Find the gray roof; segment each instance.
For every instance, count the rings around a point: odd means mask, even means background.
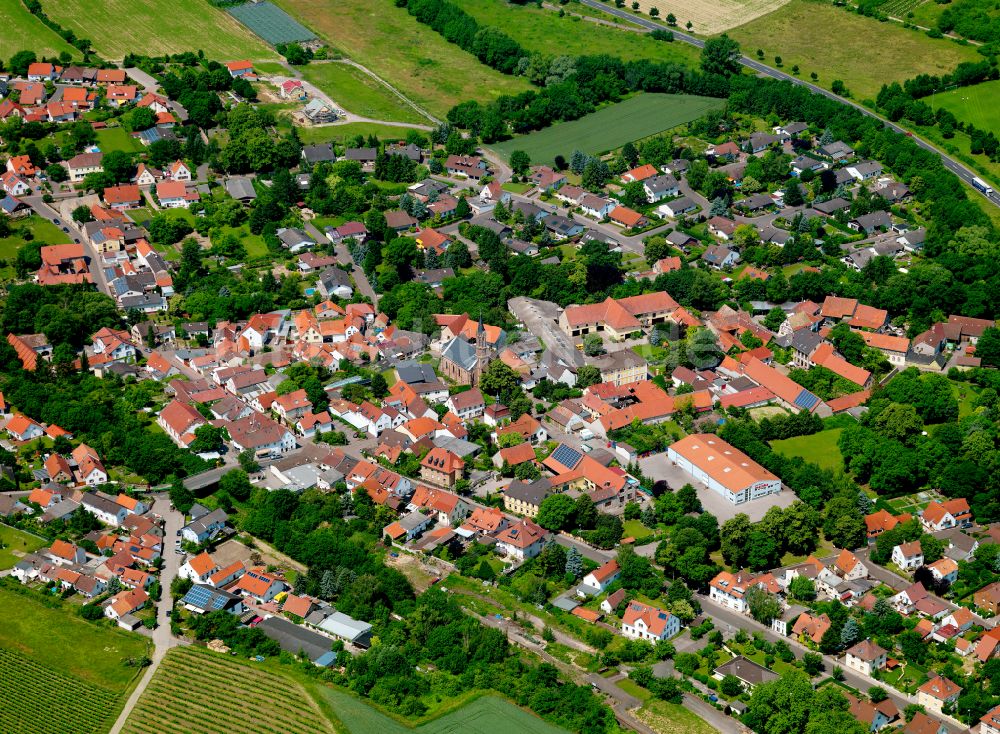
[[[881,227],[888,228],[891,224],[891,217],[886,211],[878,211],[858,216],[854,221],[864,230],[867,231]]]
[[[831,214],[849,207],[851,203],[840,197],[835,197],[826,201],[813,203],[813,208],[818,211],[825,214]]]
[[[809,355],[824,341],[824,337],[817,332],[812,331],[808,329],[801,329],[793,333],[791,344],[796,350],[804,354]]]
[[[504,492],[504,495],[531,505],[539,506],[544,499],[551,493],[551,484],[547,479],[543,478],[530,483],[526,483],[520,480],[514,480],[507,488]]]
[[[654,194],[674,189],[679,185],[677,181],[672,175],[657,175],[647,179],[643,183],[644,187]]]
[[[374,161],[377,156],[377,148],[347,148],[345,151],[344,158],[348,160],[353,160],[363,162]]]
[[[250,178],[246,177],[231,177],[225,181],[225,187],[230,196],[238,200],[252,200],[256,198],[256,194]]]
[[[366,622],[356,620],[340,612],[335,611],[324,619],[316,626],[340,638],[353,642],[370,634],[373,625]]]
[[[686,196],[683,196],[675,200],[666,203],[670,210],[676,212],[683,212],[691,209],[696,208],[697,204],[693,200]]]
[[[315,661],[330,651],[332,647],[332,640],[318,633],[279,617],[269,617],[260,623],[257,628],[270,638],[278,642],[282,650],[295,654],[304,653],[311,661]]]
[[[434,383],[438,382],[437,377],[431,365],[411,360],[398,363],[396,367],[397,374],[400,380],[408,384],[419,383]]]
[[[302,150],[302,157],[309,163],[332,161],[336,160],[336,156],[331,143],[317,144],[304,146]]]
[[[166,302],[162,296],[150,294],[144,294],[135,296],[126,296],[120,299],[120,303],[123,310],[153,308],[162,308]]]
[[[446,358],[466,370],[471,370],[476,366],[478,358],[476,352],[476,347],[460,337],[451,340],[442,352],[442,359]]]
[[[289,247],[294,247],[306,243],[311,245],[315,245],[315,241],[303,230],[296,228],[284,228],[276,230],[276,234],[279,240],[285,245]]]
[[[778,674],[740,655],[715,669],[715,673],[723,676],[728,675],[733,675],[742,681],[752,686],[778,679]]]
[[[345,271],[336,267],[329,267],[320,274],[318,280],[321,281],[328,290],[342,286],[351,287],[349,274]]]

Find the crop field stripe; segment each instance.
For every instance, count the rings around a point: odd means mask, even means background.
[[[315,34],[278,7],[268,2],[248,3],[227,8],[228,13],[258,36],[272,45],[311,40],[315,39]]]
[[[528,153],[533,163],[551,163],[556,155],[570,156],[575,149],[594,155],[616,149],[627,143],[649,137],[689,122],[712,110],[721,108],[725,101],[719,99],[689,95],[641,94],[622,102],[606,107],[577,120],[561,123],[492,146],[506,158],[515,150],[523,150]]]
[[[278,731],[290,734],[312,734],[331,731],[331,726],[307,691],[295,681],[247,663],[194,648],[174,648],[164,660],[125,726],[126,734],[154,734],[162,730],[162,721],[169,721],[171,731],[193,734],[218,734],[220,721],[227,722],[226,729],[252,733]],[[232,701],[240,701],[238,708],[227,704]]]
[[[117,696],[109,691],[67,675],[62,674],[10,649],[0,647],[0,721],[3,725],[3,731],[20,732],[27,734],[62,734],[69,731],[85,734],[102,731],[114,710]]]

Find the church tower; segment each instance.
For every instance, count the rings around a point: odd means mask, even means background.
[[[476,337],[476,361],[472,383],[474,386],[479,384],[481,377],[485,371],[490,360],[490,351],[481,311],[480,313]]]

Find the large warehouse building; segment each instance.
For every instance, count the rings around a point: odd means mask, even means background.
[[[691,434],[668,447],[668,457],[678,466],[733,504],[739,504],[772,494],[780,493],[781,487],[780,479],[737,449],[713,434]]]

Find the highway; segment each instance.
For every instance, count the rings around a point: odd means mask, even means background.
[[[918,146],[939,156],[944,166],[970,186],[973,186],[974,172],[927,142],[865,107],[851,100],[839,96],[830,91],[769,66],[743,55],[739,63],[759,74],[807,88],[812,92],[851,106],[866,115],[880,121],[893,131],[905,135],[909,135]],[[666,25],[631,13],[596,0],[579,0],[583,4],[649,30],[663,30],[672,32],[675,40],[690,44],[698,48],[704,48],[705,41]],[[994,205],[1000,207],[1000,195],[995,190],[990,196],[978,191],[984,198]]]

